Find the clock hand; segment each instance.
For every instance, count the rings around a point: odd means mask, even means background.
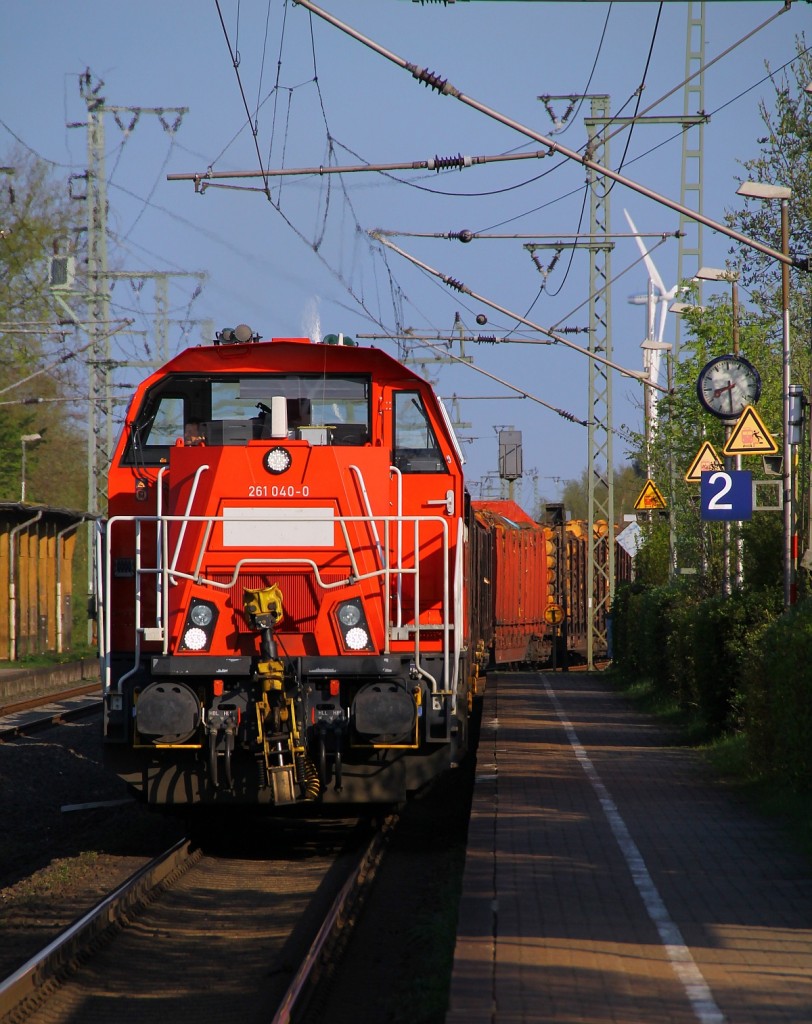
[[[733,382],[729,381],[724,387],[718,388],[714,390],[714,397],[719,397],[724,391],[728,391],[732,395]]]

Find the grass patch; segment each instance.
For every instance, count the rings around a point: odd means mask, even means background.
[[[655,687],[651,679],[628,681],[619,676],[606,673],[609,681],[614,687],[631,701],[637,710],[657,717],[660,722],[678,733],[682,744],[697,745],[706,742],[710,739],[708,725],[701,717],[696,709],[679,704],[671,695],[665,695]]]
[[[72,663],[78,661],[96,658],[98,653],[95,648],[85,647],[76,647],[71,650],[57,654],[56,652],[25,655],[16,660],[0,660],[0,670],[20,670],[53,666]]]
[[[425,950],[427,954],[418,986],[414,986],[414,977],[409,983],[404,979],[395,1003],[402,1008],[402,1016],[396,1010],[392,1019],[395,1024],[442,1024],[447,1013],[457,931],[459,904],[465,860],[465,845],[458,842],[433,868],[444,883],[436,886],[436,903],[432,909],[424,907],[419,910],[407,932],[408,945],[413,948]]]
[[[10,888],[3,891],[3,904],[4,908],[14,903],[25,906],[38,901],[45,897],[58,894],[79,882],[84,883],[94,876],[98,859],[98,853],[94,851],[83,851],[75,857],[55,859],[47,866],[39,870],[29,877],[22,880]]]
[[[810,812],[810,796],[808,792],[800,792],[781,776],[761,773],[753,764],[749,754],[746,735],[735,734],[721,737],[701,748],[703,754],[721,777],[754,808],[763,815],[779,823],[795,846],[812,862],[812,816]]]

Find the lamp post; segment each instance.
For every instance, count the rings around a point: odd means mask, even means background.
[[[739,356],[739,318],[738,273],[734,270],[706,267],[702,267],[697,272],[693,280],[708,281],[725,281],[731,284],[733,354]],[[724,586],[725,594],[730,595],[730,521],[724,521]],[[740,523],[735,541],[736,555],[735,581],[738,589],[743,585],[743,540]],[[737,455],[730,460],[738,471],[742,469],[741,455]],[[725,439],[729,439],[732,429],[732,424],[725,422]],[[733,468],[729,464],[726,468]]]
[[[673,399],[672,344],[648,338],[641,343],[644,354],[644,365],[648,374],[645,388],[646,398],[646,440],[647,474],[651,479],[652,471],[651,450],[657,426],[656,421],[657,404],[651,401],[649,394],[653,392],[652,384],[656,383],[658,364],[657,359],[661,353],[666,353],[667,367],[667,383],[669,400],[668,409],[668,430],[667,459],[669,482],[668,516],[669,520],[669,578],[674,579],[677,569],[675,492],[675,474],[672,403]]]
[[[26,488],[26,445],[30,443],[34,443],[41,440],[41,434],[37,433],[21,435],[22,454],[21,471],[21,502],[25,502]]]
[[[679,301],[675,301],[669,305],[669,311],[677,315],[684,315],[690,313],[702,313],[706,310],[704,306]],[[708,572],[708,560],[705,525],[700,519],[699,526],[699,541],[702,575],[706,576]]]
[[[782,484],[783,496],[783,594],[785,611],[796,601],[793,555],[792,492],[792,453],[790,441],[790,405],[791,363],[789,305],[789,261],[782,261],[781,270],[782,294],[782,414],[783,448]],[[736,193],[750,199],[781,200],[781,252],[785,257],[789,257],[789,202],[793,191],[787,187],[761,182],[742,182]]]

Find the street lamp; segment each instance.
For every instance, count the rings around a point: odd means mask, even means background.
[[[706,307],[680,301],[674,301],[669,307],[669,311],[677,315],[685,315],[689,313],[704,313]],[[702,570],[703,574],[707,574],[708,569],[707,552],[704,524],[700,522],[700,529],[701,545],[700,543]]]
[[[21,435],[22,452],[21,475],[21,502],[25,502],[26,484],[26,444],[38,442],[42,439],[39,433]]]
[[[789,303],[789,260],[784,260],[781,265],[782,298],[782,402],[783,456],[782,486],[783,494],[783,593],[785,610],[795,602],[794,568],[792,547],[793,539],[792,508],[792,454],[790,442],[790,401],[791,365]],[[789,257],[789,199],[793,196],[790,188],[763,182],[742,182],[736,193],[750,199],[781,200],[781,252],[785,257]]]
[[[732,337],[734,349],[734,354],[738,354],[739,334],[738,274],[735,270],[706,267],[702,267],[695,273],[694,280],[709,281],[724,281],[730,283],[732,288]]]
[[[705,306],[697,305],[680,301],[675,301],[668,307],[669,311],[679,315],[685,314],[691,312],[704,312]]]
[[[673,579],[677,569],[675,488],[675,472],[673,426],[673,346],[669,343],[656,341],[648,337],[641,344],[644,354],[644,365],[647,369],[649,383],[645,385],[646,403],[646,441],[647,475],[650,480],[652,476],[651,450],[656,426],[656,415],[657,405],[651,402],[649,397],[653,392],[652,384],[656,382],[657,359],[662,353],[666,353],[667,366],[668,416],[668,433],[667,456],[669,483],[668,517],[669,521],[669,578]]]

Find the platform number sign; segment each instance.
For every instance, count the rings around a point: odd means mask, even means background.
[[[752,473],[748,471],[719,471],[701,472],[701,488],[700,499],[702,520],[731,520],[735,521],[750,520],[753,512]]]

